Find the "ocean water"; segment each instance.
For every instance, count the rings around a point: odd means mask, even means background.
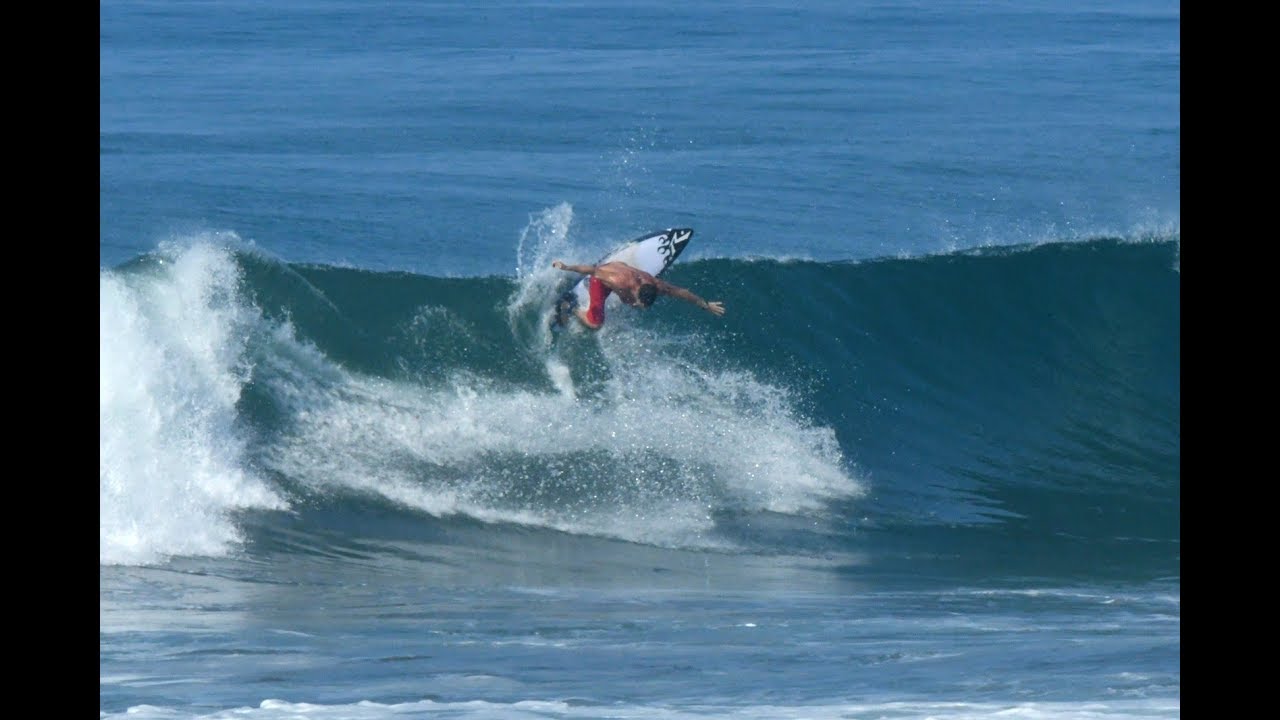
[[[1180,11],[1178,3],[562,2],[103,2],[100,9],[100,718],[293,718],[1180,718]],[[645,312],[611,304],[601,332],[547,326],[556,291],[577,276],[550,269],[551,260],[590,263],[621,242],[666,227],[694,227],[693,241],[664,278],[727,307],[722,318],[667,297]]]

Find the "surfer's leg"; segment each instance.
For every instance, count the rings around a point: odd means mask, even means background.
[[[604,305],[611,290],[594,276],[588,279],[589,304],[586,309],[579,308],[578,313],[584,324],[596,330],[603,325],[605,318]]]
[[[552,318],[552,323],[558,326],[562,326],[566,323],[569,316],[576,308],[576,297],[572,290],[570,290],[562,295],[557,302],[555,308]]]

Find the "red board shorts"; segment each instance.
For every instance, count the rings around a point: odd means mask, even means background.
[[[593,327],[599,327],[604,324],[605,317],[604,306],[611,289],[606,286],[595,277],[590,277],[588,281],[589,299],[589,304],[585,314],[586,321]]]

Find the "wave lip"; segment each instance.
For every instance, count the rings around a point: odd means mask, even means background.
[[[285,501],[247,467],[246,442],[239,427],[237,404],[250,372],[244,362],[251,336],[262,319],[237,299],[238,266],[227,253],[205,242],[184,250],[169,249],[156,256],[154,271],[123,275],[106,271],[100,275],[100,562],[104,564],[146,564],[176,554],[221,555],[242,539],[228,512],[242,507],[282,509]]]

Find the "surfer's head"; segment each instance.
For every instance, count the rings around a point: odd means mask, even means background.
[[[652,283],[642,283],[637,292],[637,299],[641,307],[649,308],[655,300],[658,294],[656,285]]]

